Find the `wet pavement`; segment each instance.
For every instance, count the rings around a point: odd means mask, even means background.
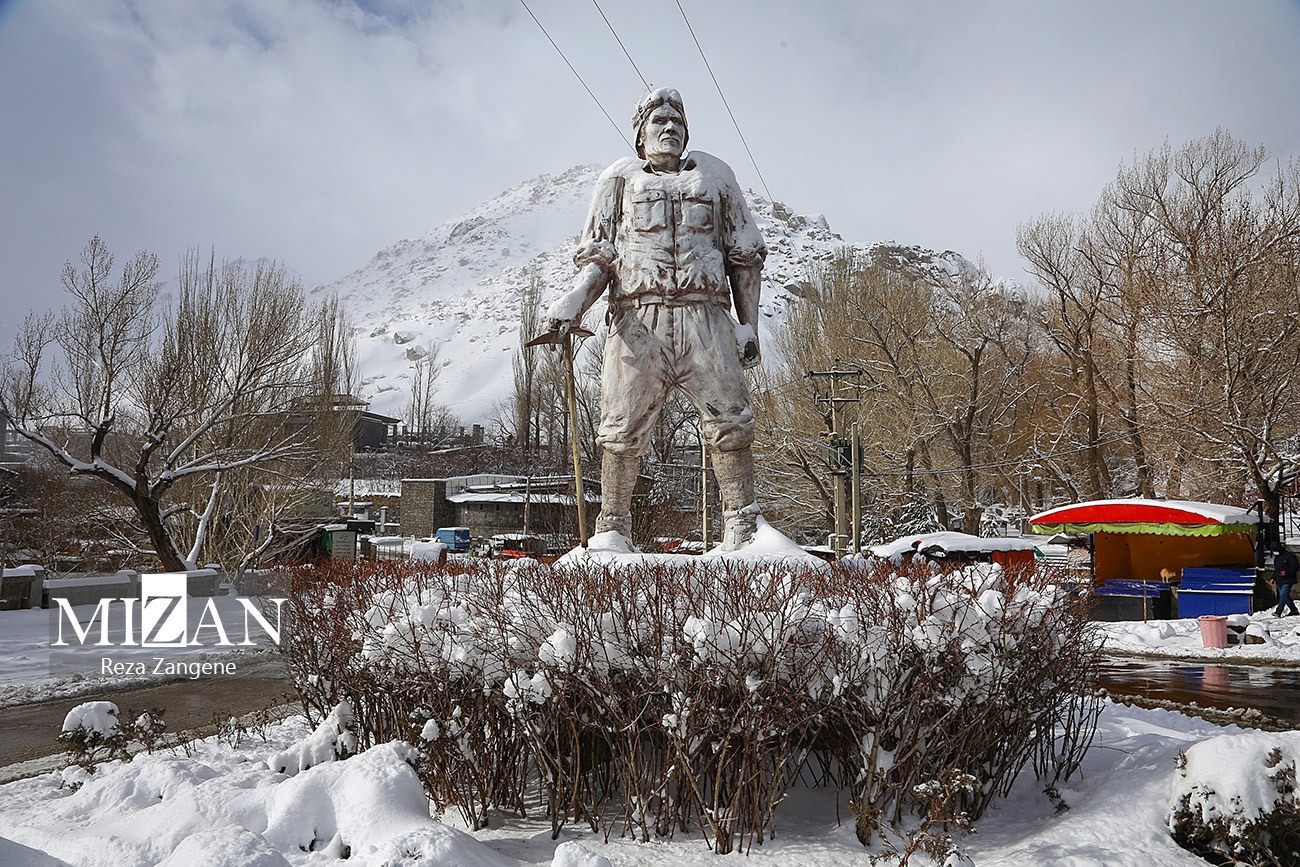
[[[1180,661],[1107,658],[1099,669],[1100,684],[1114,696],[1134,696],[1144,699],[1223,710],[1254,709],[1269,717],[1300,729],[1300,668],[1279,668],[1261,665],[1234,665],[1191,663]]]
[[[61,753],[62,746],[57,739],[68,711],[85,701],[106,700],[114,702],[123,714],[159,707],[164,709],[168,733],[195,731],[209,733],[214,715],[226,718],[297,702],[297,695],[278,657],[271,657],[266,663],[250,667],[247,674],[174,681],[159,684],[36,702],[0,709],[0,768],[21,762]]]

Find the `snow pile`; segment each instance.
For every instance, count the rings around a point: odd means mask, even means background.
[[[347,702],[339,702],[312,733],[288,748],[273,755],[266,761],[271,770],[291,776],[320,764],[346,758],[357,752],[357,740],[354,730],[354,719],[351,707]]]
[[[409,748],[399,742],[378,745],[347,761],[316,766],[273,788],[266,803],[266,839],[276,850],[318,852],[336,859],[375,853],[393,837],[430,829],[427,801],[420,782],[411,768],[413,757]]]
[[[290,862],[283,855],[271,848],[265,838],[246,828],[237,826],[196,832],[185,838],[157,867],[291,867]]]
[[[1247,615],[1228,615],[1228,625],[1237,629],[1242,640],[1225,648],[1204,648],[1199,622],[1193,618],[1128,622],[1100,623],[1098,627],[1104,636],[1106,650],[1110,653],[1158,658],[1256,662],[1286,662],[1300,660],[1300,624],[1289,618],[1278,619],[1269,611]]]
[[[108,701],[90,701],[78,705],[69,711],[62,725],[62,732],[71,734],[80,730],[89,735],[109,736],[117,731],[119,710],[116,704]]]
[[[215,738],[194,744],[182,754],[156,753],[105,764],[75,792],[58,786],[58,774],[6,785],[0,800],[0,863],[26,863],[6,861],[5,837],[78,867],[125,867],[150,863],[182,867],[282,867],[287,864],[330,863],[342,858],[353,864],[412,867],[451,863],[495,867],[508,863],[472,838],[431,818],[423,788],[412,767],[412,749],[401,743],[383,743],[348,759],[307,768],[291,778],[273,770],[251,745],[233,748]],[[282,754],[311,739],[301,718],[273,726],[268,732],[272,752]]]
[[[1179,759],[1177,774],[1173,782],[1169,826],[1174,838],[1188,849],[1216,861],[1226,858],[1237,863],[1300,864],[1300,805],[1296,801],[1297,761],[1300,757],[1300,732],[1283,732],[1266,735],[1225,734],[1194,745]]]
[[[723,551],[721,546],[716,546],[699,557],[685,554],[645,554],[635,548],[627,538],[618,532],[599,533],[590,537],[586,548],[578,547],[562,556],[556,563],[562,567],[588,568],[594,566],[611,567],[679,566],[689,568],[694,564],[716,561],[747,564],[766,563],[773,567],[799,571],[825,568],[824,561],[806,552],[792,540],[773,527],[760,514],[756,521],[756,531],[751,543],[736,551]]]
[[[551,867],[612,867],[610,861],[604,857],[592,853],[576,842],[570,841],[561,844],[557,848]]]
[[[312,769],[291,779],[267,770],[262,757],[310,733],[304,720],[292,720],[269,729],[270,744],[246,740],[236,749],[214,738],[194,744],[188,754],[139,756],[131,763],[101,768],[96,786],[75,794],[59,787],[56,773],[0,785],[0,864],[22,867],[269,867],[352,864],[380,867],[524,867],[607,867],[611,864],[664,867],[707,862],[696,833],[682,833],[649,847],[632,837],[604,837],[581,826],[565,831],[558,849],[543,815],[498,814],[492,828],[469,834],[423,817],[399,744]],[[1044,796],[1042,781],[1025,772],[976,826],[978,833],[960,841],[975,865],[1104,864],[1108,867],[1196,867],[1207,862],[1175,845],[1166,822],[1172,792],[1190,790],[1191,779],[1176,770],[1179,752],[1189,753],[1188,765],[1201,788],[1224,793],[1225,804],[1250,773],[1268,774],[1267,757],[1273,748],[1296,737],[1216,727],[1192,716],[1109,704],[1101,718],[1096,741],[1079,776],[1055,787],[1055,801]],[[776,809],[784,833],[751,852],[755,863],[834,867],[867,862],[879,849],[865,849],[839,817],[850,819],[844,801],[806,779]],[[284,845],[286,840],[307,840],[306,822],[325,822],[310,841],[337,834],[355,853],[346,861]],[[327,809],[362,809],[372,828],[349,840],[351,823],[328,814]],[[267,834],[272,803],[282,818],[274,844]],[[376,783],[341,774],[351,764],[382,782]],[[938,867],[919,853],[908,862],[916,867]],[[320,775],[320,784],[285,786]],[[1199,744],[1214,744],[1215,758],[1201,752]],[[362,793],[369,793],[369,804],[353,805]],[[1286,745],[1287,762],[1295,759],[1294,747]],[[1266,803],[1247,795],[1251,807]]]
[[[437,562],[445,558],[449,550],[447,544],[437,541],[418,541],[411,544],[409,555],[410,559]]]

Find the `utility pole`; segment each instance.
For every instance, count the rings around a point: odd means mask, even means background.
[[[862,517],[861,502],[861,447],[860,424],[855,420],[852,425],[851,454],[851,467],[852,483],[851,487],[852,519],[852,534],[851,549],[854,554],[861,554]]]
[[[708,446],[702,434],[701,437],[701,496],[700,505],[702,550],[706,553],[709,549],[709,537],[710,531],[709,524],[708,491],[709,487],[708,482],[709,471]]]
[[[832,545],[837,558],[843,555],[849,532],[846,503],[847,473],[845,464],[853,462],[852,456],[844,453],[853,451],[851,445],[845,441],[842,413],[845,404],[860,402],[862,387],[860,381],[865,372],[859,368],[841,368],[837,358],[831,371],[809,371],[807,377],[812,381],[815,403],[826,407],[823,416],[830,430],[828,435],[834,454],[831,462],[834,506],[834,530]],[[857,545],[855,528],[855,551]]]
[[[525,496],[523,514],[523,534],[528,535],[530,531],[531,490],[531,475],[527,475],[525,485]]]

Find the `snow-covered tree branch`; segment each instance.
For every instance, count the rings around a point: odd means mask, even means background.
[[[21,435],[47,451],[74,475],[100,479],[129,502],[163,569],[191,569],[201,558],[222,552],[235,558],[261,543],[234,530],[232,499],[267,524],[323,472],[329,456],[346,458],[350,420],[336,411],[337,395],[351,386],[348,344],[337,306],[312,307],[284,266],[267,262],[225,261],[191,252],[182,263],[174,296],[162,297],[156,256],[141,252],[115,273],[114,258],[99,236],[90,241],[78,266],[68,264],[62,279],[71,300],[55,323],[28,317],[5,364],[1,402]]]

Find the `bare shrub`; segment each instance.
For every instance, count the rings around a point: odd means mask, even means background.
[[[1274,867],[1296,864],[1300,858],[1300,805],[1296,797],[1297,750],[1290,740],[1284,740],[1266,752],[1257,746],[1224,752],[1224,746],[1232,747],[1235,736],[1227,735],[1199,743],[1178,758],[1174,795],[1168,816],[1170,834],[1179,845],[1214,864],[1247,864]],[[1219,771],[1225,755],[1251,771],[1225,779]]]
[[[801,777],[848,794],[862,842],[911,816],[922,822],[909,847],[937,851],[1003,793],[1027,763],[1052,783],[1074,771],[1090,742],[1100,705],[1088,683],[1100,644],[1077,603],[1040,575],[1012,575],[990,565],[942,572],[883,564],[795,573],[768,565],[695,562],[690,569],[656,564],[611,570],[456,560],[442,567],[431,563],[332,564],[300,569],[292,575],[289,639],[282,645],[305,704],[317,719],[344,699],[353,707],[361,747],[399,737],[419,746],[419,774],[438,809],[458,809],[472,828],[486,827],[492,808],[524,814],[529,803],[541,803],[556,836],[570,822],[646,840],[700,831],[718,853],[747,848],[776,834],[776,807]]]
[[[79,774],[65,774],[65,784],[76,789],[102,764],[113,760],[130,761],[133,750],[143,749],[150,753],[164,746],[165,709],[157,707],[138,712],[129,709],[119,716],[115,705],[103,702],[112,709],[104,725],[100,725],[84,720],[73,724],[71,715],[58,739],[64,748],[68,768],[81,769]]]

